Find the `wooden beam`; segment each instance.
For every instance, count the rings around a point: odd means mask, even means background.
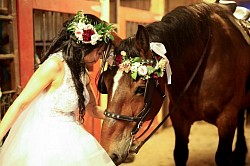
[[[119,7],[119,10],[118,8],[120,15],[119,13],[118,21],[119,25],[118,29],[118,33],[121,38],[126,38],[126,21],[136,22],[141,23],[151,23],[160,19],[161,17],[161,15],[155,14],[148,11],[137,9],[125,7]]]
[[[20,83],[22,88],[24,87],[30,78],[34,71],[34,52],[33,25],[33,13],[32,0],[18,0],[16,1],[17,5],[17,12],[18,32],[19,57],[20,77]]]
[[[52,11],[66,13],[70,13],[75,14],[77,11],[82,10],[86,13],[90,13],[99,17],[100,17],[100,2],[96,1],[77,0],[37,0],[33,0],[33,8],[36,9]],[[59,4],[61,5],[58,5]]]

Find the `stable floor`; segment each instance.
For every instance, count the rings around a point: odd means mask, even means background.
[[[121,166],[175,166],[173,157],[174,141],[175,141],[174,136],[174,132],[172,126],[167,128],[160,131],[155,135],[147,142],[144,145],[140,150],[135,156],[134,161],[130,163],[121,164]],[[188,161],[187,166],[216,166],[214,159],[215,154],[217,147],[218,141],[217,128],[214,126],[204,122],[196,122],[191,129],[191,133],[189,139],[190,140],[189,147],[189,157]],[[246,166],[250,166],[250,125],[248,125],[245,131],[246,139],[248,147],[248,152],[247,157]]]

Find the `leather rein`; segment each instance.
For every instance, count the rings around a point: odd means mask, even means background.
[[[167,96],[165,94],[159,85],[158,79],[151,78],[147,79],[145,91],[144,96],[144,106],[141,112],[136,116],[132,116],[122,115],[111,112],[110,112],[106,109],[104,113],[105,116],[113,119],[118,120],[130,122],[136,122],[135,126],[131,132],[131,137],[132,137],[130,145],[130,152],[137,153],[138,153],[140,149],[151,137],[164,123],[169,117],[171,113],[172,112],[176,109],[183,95],[185,94],[192,82],[199,70],[206,54],[210,40],[211,36],[211,30],[209,26],[208,35],[208,36],[205,47],[201,56],[193,73],[189,79],[181,94],[179,96],[177,101],[169,112],[164,118],[146,138],[138,144],[137,144],[135,148],[131,149],[132,143],[137,139],[144,135],[150,127],[154,119],[154,117],[151,121],[146,129],[140,136],[135,139],[133,139],[135,135],[139,130],[143,124],[144,120],[150,111],[151,101],[153,93],[154,88],[156,88],[161,95],[163,99]]]

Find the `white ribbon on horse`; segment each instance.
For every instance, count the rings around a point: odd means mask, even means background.
[[[163,58],[167,61],[166,65],[165,69],[166,67],[166,71],[168,82],[168,84],[171,84],[171,77],[172,73],[168,58],[165,55],[167,51],[166,50],[165,46],[161,43],[155,42],[151,42],[150,45],[150,49],[154,51],[157,54]]]

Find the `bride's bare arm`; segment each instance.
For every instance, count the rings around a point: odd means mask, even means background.
[[[2,139],[11,127],[16,120],[20,114],[34,98],[52,83],[55,79],[57,75],[61,70],[61,63],[62,63],[58,58],[54,57],[53,57],[51,58],[50,58],[41,65],[32,76],[26,86],[21,93],[15,100],[11,106],[10,106],[0,124],[0,140],[3,140]]]
[[[104,119],[105,117],[103,113],[104,113],[104,111],[101,107],[97,105],[95,94],[94,94],[90,83],[88,84],[87,84],[86,88],[87,88],[90,98],[89,102],[86,107],[86,112],[90,115],[95,118]]]

